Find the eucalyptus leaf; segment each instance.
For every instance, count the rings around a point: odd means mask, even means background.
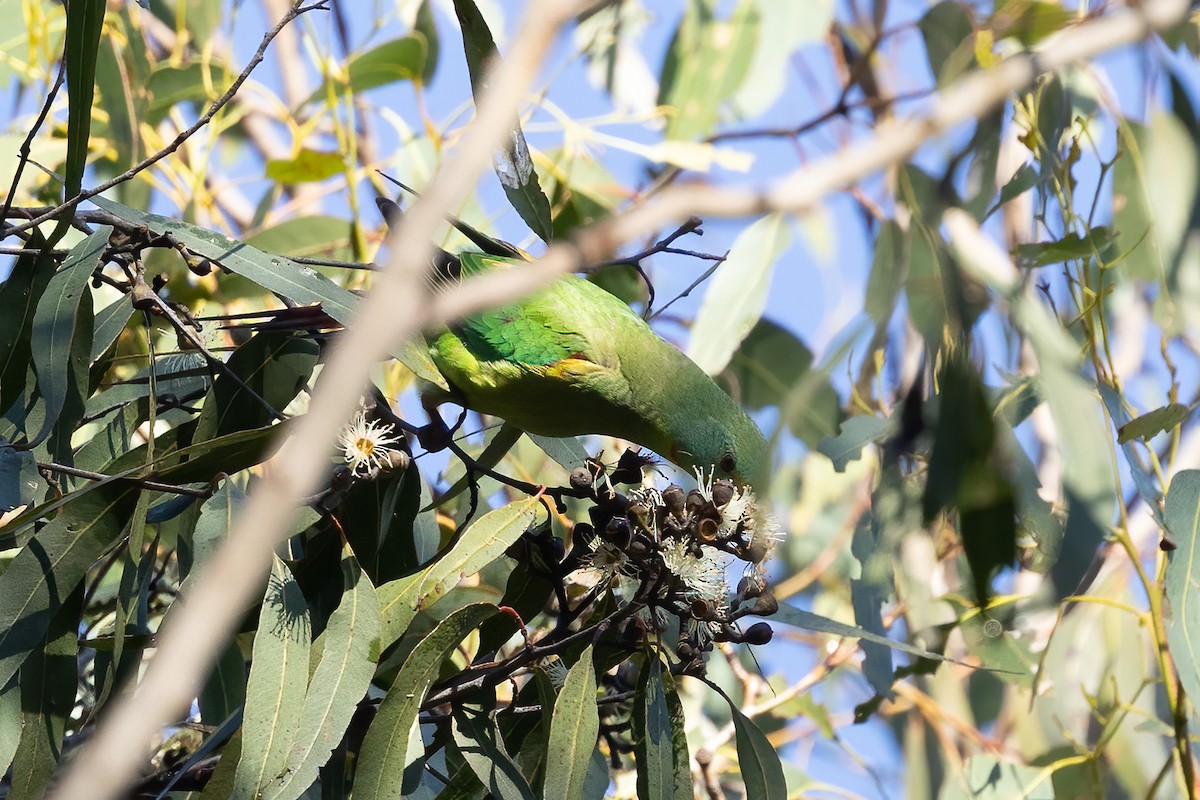
[[[491,604],[475,604],[460,609],[445,619],[414,648],[398,672],[391,688],[381,704],[363,742],[358,758],[355,781],[356,800],[373,800],[395,797],[402,785],[405,768],[411,759],[419,754],[408,754],[410,739],[422,703],[444,660],[472,630],[498,611]]]
[[[301,733],[300,724],[308,686],[311,631],[308,607],[299,586],[288,568],[278,557],[274,557],[270,577],[259,615],[247,688],[240,756],[231,797],[249,799],[263,796],[283,773],[286,768],[293,743]]]
[[[599,732],[599,716],[596,701],[597,686],[592,647],[588,645],[568,672],[565,682],[555,702],[550,730],[549,751],[543,797],[548,800],[583,796],[586,775]]]
[[[77,331],[79,309],[93,271],[99,264],[113,229],[109,226],[99,226],[94,232],[72,249],[61,267],[50,280],[34,314],[31,341],[33,366],[37,374],[38,388],[46,405],[46,415],[40,431],[32,438],[30,444],[40,443],[49,435],[66,402],[72,367],[72,343]]]
[[[688,356],[710,375],[720,372],[730,361],[739,344],[746,338],[760,318],[765,307],[775,263],[791,242],[790,222],[783,214],[772,214],[754,222],[737,236],[726,259],[717,269],[707,289],[693,327],[693,333],[687,351]]]

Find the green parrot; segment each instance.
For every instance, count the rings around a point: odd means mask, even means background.
[[[645,446],[685,470],[714,468],[716,476],[759,485],[767,478],[769,451],[761,431],[736,402],[682,352],[659,336],[621,300],[585,279],[570,274],[524,300],[470,317],[431,337],[431,359],[453,389],[450,393],[428,384],[422,390],[427,407],[450,401],[502,418],[530,433],[555,437],[589,434],[611,435]],[[458,254],[462,276],[524,267],[520,258],[470,252]]]
[[[432,335],[429,355],[451,390],[422,381],[422,401],[436,426],[445,431],[436,407],[448,401],[503,419],[530,433],[553,437],[599,434],[614,436],[647,447],[683,469],[712,469],[715,476],[761,487],[769,476],[769,449],[760,430],[731,397],[681,351],[660,337],[620,299],[585,279],[570,274],[523,300],[470,317]],[[484,252],[436,253],[432,269],[434,287],[452,285],[468,275],[527,267],[527,255],[520,250],[452,218],[451,223]],[[329,330],[340,326],[314,306],[274,311],[271,321],[245,326],[260,329]],[[390,224],[403,212],[394,202],[380,197],[376,202]]]

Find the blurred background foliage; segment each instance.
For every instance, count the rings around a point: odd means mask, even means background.
[[[605,674],[581,646],[497,686],[483,706],[456,703],[454,719],[423,710],[425,756],[379,743],[387,732],[405,741],[425,688],[446,687],[479,656],[507,657],[553,628],[561,610],[530,554],[588,517],[580,502],[527,531],[541,505],[485,476],[478,481],[482,505],[450,556],[433,564],[473,509],[460,460],[418,453],[411,468],[338,484],[298,518],[261,603],[244,621],[187,718],[163,734],[138,796],[395,796],[561,795],[568,784],[593,797],[1194,797],[1193,723],[1200,682],[1195,567],[1200,567],[1197,322],[1200,318],[1198,32],[1192,19],[1145,42],[1041,79],[1000,108],[804,215],[718,222],[639,263],[603,266],[591,278],[650,318],[753,413],[775,446],[771,502],[786,534],[770,567],[774,639],[760,647],[721,642],[707,658],[708,686],[641,656]],[[252,486],[280,419],[304,413],[323,349],[308,337],[227,329],[211,318],[315,302],[343,322],[386,233],[372,199],[397,194],[383,172],[420,191],[459,140],[493,38],[502,54],[521,8],[493,1],[338,3],[304,13],[278,34],[239,92],[194,133],[172,146],[248,66],[263,34],[289,10],[285,0],[71,3],[0,0],[0,81],[9,115],[0,134],[4,194],[0,318],[0,760],[9,797],[41,797],[122,681],[135,680],[160,625]],[[761,184],[859,140],[895,117],[928,110],[934,91],[1118,8],[1021,0],[991,4],[739,0],[620,0],[582,13],[546,64],[496,169],[536,168],[511,187],[488,175],[457,217],[531,251],[684,180]],[[562,486],[584,453],[615,461],[621,442],[534,440],[471,414],[462,447],[481,462],[524,481]],[[944,214],[966,212],[1017,264],[1018,286],[995,284],[982,251],[948,235]],[[420,424],[411,357],[378,365],[375,384],[397,414]],[[72,212],[75,225],[13,230],[65,198],[136,168],[136,174]],[[37,120],[66,51],[67,81]],[[527,609],[524,634],[494,604]],[[452,250],[470,246],[450,225],[438,243]]]

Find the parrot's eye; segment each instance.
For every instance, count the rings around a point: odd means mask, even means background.
[[[722,472],[731,473],[736,469],[736,459],[732,453],[726,453],[720,458],[719,467]]]

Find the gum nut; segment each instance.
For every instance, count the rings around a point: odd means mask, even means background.
[[[745,551],[745,559],[751,563],[755,564],[759,564],[770,554],[772,547],[772,542],[766,539],[751,540],[751,542]]]
[[[696,598],[690,602],[690,611],[691,615],[694,619],[704,621],[712,619],[715,613],[715,608],[711,602],[702,598]]]
[[[741,600],[755,598],[760,595],[765,587],[766,582],[752,575],[746,575],[741,578],[738,585],[736,593],[737,598]]]
[[[688,513],[696,513],[708,503],[700,491],[694,488],[687,494],[685,506]]]
[[[735,492],[734,484],[729,479],[718,479],[713,483],[712,490],[712,502],[718,507],[722,507],[731,500]]]
[[[775,614],[779,608],[779,603],[772,593],[765,592],[757,598],[754,604],[752,613],[761,616],[769,616]]]
[[[634,539],[626,549],[626,554],[631,558],[638,560],[643,559],[649,555],[650,550],[645,542]]]
[[[569,478],[570,486],[574,489],[580,490],[589,488],[593,485],[594,479],[591,471],[584,467],[579,467],[572,471]]]
[[[687,642],[679,642],[676,652],[681,661],[686,661],[695,657],[696,655],[696,651],[694,647]]]
[[[700,539],[705,542],[711,542],[716,540],[719,527],[716,521],[709,518],[702,518],[697,526],[697,534]]]
[[[605,529],[605,538],[611,543],[619,548],[624,549],[630,544],[631,536],[631,530],[628,520],[622,517],[614,517],[608,523]]]
[[[773,637],[773,630],[769,624],[765,622],[757,622],[746,630],[742,635],[742,641],[747,644],[754,645],[764,645],[770,642]]]
[[[686,511],[686,497],[684,491],[679,487],[675,485],[670,485],[662,494],[664,505],[671,513],[678,517],[682,517]]]

